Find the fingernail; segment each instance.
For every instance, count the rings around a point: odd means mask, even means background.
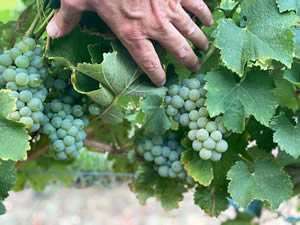
[[[212,19],[209,24],[209,26],[212,26],[214,24],[214,20]]]
[[[55,21],[53,20],[48,23],[50,24],[48,24],[46,29],[49,36],[52,37],[58,37],[59,33],[59,30],[57,26]]]
[[[166,82],[166,79],[165,79],[161,82],[156,84],[159,86],[164,86]]]

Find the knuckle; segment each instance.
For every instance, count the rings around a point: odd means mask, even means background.
[[[119,31],[120,35],[124,37],[124,39],[130,41],[130,42],[133,41],[141,40],[143,37],[141,30],[138,26],[129,25],[124,26],[126,25],[120,27],[123,27],[119,29]]]
[[[144,72],[149,73],[154,72],[158,70],[159,70],[160,66],[160,63],[150,60],[143,60],[142,63],[142,67],[143,65]]]
[[[69,7],[73,9],[82,10],[84,10],[84,4],[82,4],[80,0],[65,0],[61,3],[64,5]]]
[[[186,35],[189,36],[194,36],[197,32],[197,27],[196,26],[192,26],[188,28],[186,32]]]
[[[188,57],[190,53],[190,49],[189,46],[185,45],[184,46],[178,49],[177,54],[179,59],[184,59]]]
[[[200,3],[196,5],[196,9],[199,11],[203,9],[205,6],[205,4],[203,0],[201,0],[198,2]]]

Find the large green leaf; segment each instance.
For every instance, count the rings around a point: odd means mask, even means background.
[[[280,12],[283,12],[292,10],[297,11],[297,12],[300,17],[300,2],[297,0],[276,0],[277,5],[278,4]]]
[[[143,111],[146,115],[145,126],[150,132],[158,134],[162,134],[171,127],[171,123],[167,115],[166,114],[165,110],[166,109],[161,106],[162,102],[163,99],[161,97],[153,95],[154,96],[149,96],[145,99],[143,100],[142,105],[142,109]]]
[[[253,70],[247,74],[246,78],[237,83],[234,78],[234,74],[228,70],[223,69],[223,70],[208,73],[205,79],[207,83],[205,87],[208,91],[207,96],[206,105],[211,117],[224,113],[224,123],[227,128],[235,132],[242,132],[245,127],[245,119],[251,115],[253,115],[262,125],[267,125],[274,114],[277,102],[273,92],[273,85],[268,73],[263,71]]]
[[[250,170],[244,162],[240,161],[235,164],[228,173],[227,177],[230,181],[228,188],[230,194],[231,194],[233,201],[242,207],[247,208],[250,203],[255,199],[266,201],[270,204],[272,209],[275,209],[279,207],[280,203],[290,198],[292,193],[292,184],[287,174],[283,172],[281,167],[271,161],[263,160],[258,160],[254,161],[253,170]]]
[[[244,73],[244,68],[248,61],[254,61],[260,59],[275,59],[290,68],[293,60],[293,54],[295,50],[295,45],[293,40],[294,36],[290,28],[296,21],[296,16],[294,12],[292,12],[281,14],[280,13],[274,0],[244,0],[241,5],[241,17],[245,22],[245,27],[239,27],[230,19],[224,19],[219,21],[218,33],[216,43],[217,47],[220,48],[223,60],[227,67],[233,71],[241,75]]]
[[[0,159],[17,161],[20,160],[25,160],[27,156],[27,151],[30,150],[30,146],[29,142],[30,138],[25,129],[23,124],[9,120],[7,118],[10,112],[14,111],[15,107],[15,103],[16,99],[11,96],[9,91],[0,90],[0,134],[1,132],[0,139]]]
[[[286,70],[285,69],[283,78],[287,80],[293,84],[294,84],[300,87],[300,64],[296,63],[295,62],[290,70]]]
[[[14,186],[16,179],[16,175],[14,167],[15,163],[12,161],[4,161],[0,160],[0,215],[4,214],[5,212],[5,208],[2,203],[3,200],[7,197],[8,197],[8,191]]]
[[[300,28],[292,28],[292,30],[295,34],[296,35],[294,39],[296,47],[295,56],[298,58],[300,58]],[[299,11],[300,13],[300,10]]]
[[[300,155],[300,124],[294,125],[292,124],[284,114],[280,114],[280,115],[275,117],[271,122],[271,128],[275,131],[274,136],[274,142],[278,143],[279,147],[284,151],[296,158]]]

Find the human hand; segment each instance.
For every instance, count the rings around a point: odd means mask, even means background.
[[[158,56],[150,40],[156,40],[187,68],[194,72],[200,69],[200,64],[197,57],[188,43],[185,38],[189,39],[195,46],[204,51],[208,50],[208,40],[201,30],[193,21],[184,9],[188,10],[198,17],[205,26],[211,26],[213,22],[211,13],[203,0],[61,0],[61,7],[58,12],[48,24],[47,29],[49,36],[56,38],[61,37],[69,33],[80,21],[82,12],[86,10],[92,11],[96,11],[100,17],[104,20],[128,50],[136,62],[155,84],[159,86],[164,84],[166,79],[165,72],[162,67]]]

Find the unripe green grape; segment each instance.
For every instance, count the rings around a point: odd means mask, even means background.
[[[11,112],[8,117],[9,119],[15,121],[19,121],[20,117],[20,115],[18,111],[13,111],[15,112]]]
[[[180,96],[176,95],[172,97],[172,99],[171,103],[174,108],[178,109],[182,107],[183,107],[185,102],[184,101]]]
[[[12,61],[11,57],[7,54],[1,54],[0,57],[0,65],[7,67],[11,65],[13,61]]]
[[[43,116],[43,120],[39,123],[43,126],[48,123],[50,122],[48,117],[45,115]]]
[[[196,109],[196,105],[193,101],[189,100],[187,100],[184,105],[185,110],[187,110],[189,112],[195,109]]]
[[[22,41],[17,43],[16,42],[15,47],[19,49],[21,53],[24,53],[30,49],[29,46],[24,42]]]
[[[64,80],[58,79],[54,81],[54,88],[59,91],[63,91],[66,87],[66,84]]]
[[[209,115],[209,114],[206,107],[202,107],[199,109],[199,113],[200,117],[208,117]]]
[[[35,56],[33,52],[30,50],[26,52],[25,51],[24,56],[26,56],[29,60],[30,62],[34,57]]]
[[[203,146],[202,142],[201,142],[197,140],[196,140],[192,142],[192,148],[196,151],[200,151],[203,147]]]
[[[65,119],[66,117],[66,113],[63,111],[59,111],[57,114],[57,116],[61,118],[61,119]],[[83,122],[83,121],[82,120],[82,122]]]
[[[153,145],[152,141],[148,140],[146,140],[144,144],[144,149],[147,151],[151,151],[153,147]]]
[[[158,170],[159,175],[163,177],[168,177],[168,170],[169,170],[168,166],[160,166]]]
[[[21,117],[19,121],[24,124],[25,124],[25,128],[27,128],[28,129],[32,127],[33,123],[33,121],[31,117]]]
[[[24,102],[17,100],[16,105],[17,109],[19,110],[25,106]]]
[[[161,155],[162,151],[162,150],[161,146],[155,145],[152,149],[151,153],[152,153],[153,156],[157,156]]]
[[[64,150],[65,148],[64,142],[61,140],[57,140],[53,143],[52,147],[53,145],[53,150],[56,152],[60,152]]]
[[[189,118],[189,114],[187,113],[183,113],[185,114],[182,114],[179,121],[180,121],[181,126],[189,126],[190,121]]]
[[[89,118],[85,115],[81,117],[81,119],[84,123],[84,124],[86,128],[89,124]]]
[[[204,98],[199,98],[196,102],[197,109],[198,108],[200,108],[204,106],[205,100]]]
[[[52,126],[58,129],[59,127],[60,129],[63,120],[59,117],[56,117],[52,119],[51,122]]]
[[[16,74],[21,73],[23,73],[28,74],[28,70],[23,68],[16,68],[15,70]]]
[[[156,157],[155,156],[154,163],[158,165],[163,165],[166,161],[166,159],[164,157],[160,156]]]
[[[41,101],[37,98],[32,98],[27,104],[27,106],[32,110],[30,111],[36,112],[41,110],[43,106]]]
[[[48,76],[48,72],[46,68],[42,67],[43,68],[39,69],[38,73],[39,73],[41,78],[44,79]]]
[[[199,90],[200,94],[201,97],[205,97],[207,93],[207,92],[204,88],[200,88]]]
[[[23,102],[29,102],[32,98],[32,93],[30,91],[26,90],[22,91],[19,93],[19,99]]]
[[[29,76],[29,80],[28,85],[29,87],[34,88],[39,87],[41,84],[41,80],[39,75],[37,74],[30,74]]]
[[[188,83],[187,81],[187,86],[190,90],[195,89],[199,89],[201,84],[199,80],[195,78],[191,78],[193,79],[189,79]]]
[[[73,124],[74,118],[72,115],[66,115],[65,119],[67,119],[71,121]]]
[[[172,98],[171,96],[165,96],[165,102],[167,105],[171,104]]]
[[[204,80],[204,76],[206,75],[202,74],[198,74],[195,78],[199,80],[201,82],[205,81]]]
[[[30,134],[31,133],[38,131],[40,128],[40,124],[38,123],[34,123],[30,129],[29,130]]]
[[[42,68],[44,64],[43,59],[39,56],[35,56],[33,60],[31,61],[31,65],[37,68],[38,69]]]
[[[57,136],[61,139],[63,139],[66,135],[67,137],[67,131],[61,128],[60,127],[57,131]]]
[[[205,128],[207,124],[209,121],[207,117],[201,117],[197,120],[197,124],[199,128]]]
[[[2,74],[5,81],[7,82],[11,82],[15,81],[16,74],[15,70],[11,69],[7,69],[2,73],[4,74]]]
[[[68,146],[70,146],[74,144],[75,142],[75,138],[71,136],[65,136],[63,140],[65,145]]]
[[[182,86],[185,86],[186,88],[188,81],[189,83],[189,79],[185,78],[182,82]]]
[[[56,129],[49,123],[48,123],[44,125],[42,131],[43,129],[43,133],[49,136],[50,134],[56,131]]]
[[[168,130],[166,134],[167,138],[167,139],[172,140],[177,139],[177,133],[175,131],[169,130]]]
[[[82,141],[78,142],[75,143],[77,149],[79,149],[83,148],[84,145]]]
[[[179,109],[179,113],[182,114],[187,113],[187,112],[184,107],[183,107]]]
[[[200,94],[198,90],[194,89],[190,91],[189,94],[189,99],[194,102],[195,102],[200,98]]]
[[[53,117],[53,113],[47,113],[47,117],[50,119],[54,118]]]
[[[173,118],[174,121],[179,122],[180,120],[181,114],[179,111]]]
[[[30,50],[33,50],[35,48],[36,44],[35,40],[31,38],[26,38],[23,42],[28,46]]]
[[[76,117],[81,117],[83,115],[84,111],[82,107],[83,106],[78,105],[74,105],[72,108],[72,114]]]
[[[223,117],[222,116],[218,116],[217,118],[216,116],[215,122],[217,123],[221,123],[223,121]]]
[[[1,65],[0,66],[0,76],[7,68]]]
[[[11,58],[11,59],[15,60],[16,58],[17,57],[21,55],[21,53],[18,48],[17,48],[13,47],[15,48],[10,49],[9,54]]]
[[[172,163],[172,167],[171,167],[174,172],[178,173],[182,171],[183,169],[183,168],[179,161],[175,161]]]
[[[37,98],[43,102],[46,100],[47,94],[43,93],[45,92],[39,91],[35,93],[34,93],[33,97]]]
[[[69,158],[68,157],[65,152],[58,152],[56,155],[57,159],[61,160],[65,160]]]
[[[30,66],[26,69],[28,70],[28,74],[37,74],[40,72],[34,67]]]
[[[188,136],[189,140],[193,141],[196,140],[196,136],[197,130],[191,130],[188,132]]]
[[[6,89],[12,90],[13,91],[17,91],[18,89],[18,87],[16,83],[14,82],[8,82],[6,85]]]
[[[92,104],[90,106],[89,104],[88,110],[89,112],[92,116],[96,116],[100,115],[101,111],[101,109],[99,105],[97,104]]]
[[[63,111],[68,115],[72,113],[72,106],[65,104],[63,104]]]
[[[53,88],[54,86],[54,81],[55,81],[53,77],[49,76],[44,82],[45,87],[49,89],[49,88]]]
[[[210,159],[213,161],[219,161],[221,159],[222,155],[223,154],[213,151],[212,150],[212,155]]]
[[[10,95],[15,98],[18,99],[19,93],[16,91],[10,91]]]
[[[162,145],[163,143],[163,138],[160,136],[156,136],[156,135],[152,137],[152,143],[155,145]]]
[[[195,183],[192,177],[187,176],[186,178],[186,182],[190,185],[194,185]]]
[[[176,150],[178,154],[182,154],[180,153],[184,152],[184,150],[185,150],[183,146],[179,145]]]
[[[186,87],[181,87],[179,91],[179,96],[184,100],[188,100],[189,98],[189,94],[190,90]]]
[[[77,127],[76,126],[72,126],[68,129],[67,133],[72,136],[76,137],[79,131]]]
[[[170,167],[168,170],[168,176],[171,178],[176,178],[177,175],[176,174]]]
[[[228,143],[224,140],[222,140],[216,143],[216,145],[215,150],[220,153],[222,153],[228,150]]]
[[[172,150],[176,150],[179,145],[177,141],[175,140],[169,140],[167,144],[169,148],[170,147]]]
[[[65,148],[65,152],[69,155],[73,154],[72,153],[77,151],[76,145],[74,144],[70,146],[68,146]]]
[[[217,142],[222,140],[222,133],[220,131],[216,130],[217,131],[212,132],[210,135],[213,140]]]
[[[22,108],[21,108],[19,112],[20,112],[21,117],[31,117],[29,116],[33,113],[32,112],[29,107],[25,106]]]
[[[166,111],[166,113],[170,116],[174,116],[178,113],[178,109],[174,108],[172,105],[168,105]]]
[[[193,130],[197,130],[198,128],[197,122],[190,122],[189,125],[189,129]]]
[[[216,143],[212,138],[208,137],[203,143],[204,148],[209,149],[214,149],[216,147]]]
[[[210,150],[208,150],[204,148],[202,148],[199,153],[200,158],[204,160],[209,160],[212,156],[212,151]]]
[[[200,116],[198,111],[196,110],[192,110],[189,114],[189,119],[192,121],[197,121],[198,120]]]
[[[153,155],[149,152],[145,152],[144,157],[145,160],[150,162],[154,160]]]
[[[43,113],[39,111],[40,112],[34,112],[31,114],[31,118],[32,118],[34,123],[39,123],[43,120],[44,114]]]
[[[58,112],[62,110],[63,106],[63,104],[61,102],[57,101],[52,101],[51,104],[51,111],[54,112]]]
[[[178,95],[180,87],[177,85],[171,85],[168,90],[169,95],[172,97],[176,95]]]
[[[202,129],[198,130],[196,134],[197,140],[201,141],[205,141],[209,136],[209,134],[206,129],[200,128]]]
[[[145,153],[144,146],[142,143],[139,143],[137,146],[137,152],[142,155]]]
[[[166,157],[165,158],[169,157],[169,156],[171,152],[171,150],[168,146],[164,146],[162,149],[162,156]]]
[[[18,86],[24,86],[28,84],[29,80],[29,78],[27,74],[23,73],[18,73],[15,78],[15,81]]]
[[[21,55],[19,56],[15,59],[15,63],[17,67],[22,68],[26,68],[28,67],[30,62],[29,63],[29,59],[25,56]]]
[[[84,128],[84,122],[80,119],[76,119],[73,121],[73,125],[76,126],[79,130],[80,128],[80,130]]]
[[[211,133],[217,130],[217,124],[213,121],[211,121],[207,123],[205,129],[210,133]]]
[[[179,159],[179,154],[175,151],[171,151],[171,153],[170,153],[168,158],[169,158],[170,161],[175,161]]]
[[[185,171],[183,171],[179,173],[178,172],[177,177],[180,179],[185,179],[186,175]]]
[[[227,130],[224,126],[223,123],[217,123],[218,130],[222,133],[223,133],[223,134],[227,132]]]
[[[56,133],[55,132],[49,135],[49,140],[50,138],[51,142],[56,142],[54,141],[58,140],[58,137]]]
[[[40,55],[41,56],[43,52],[43,50],[40,46],[36,46],[33,50],[33,51],[36,55]]]

